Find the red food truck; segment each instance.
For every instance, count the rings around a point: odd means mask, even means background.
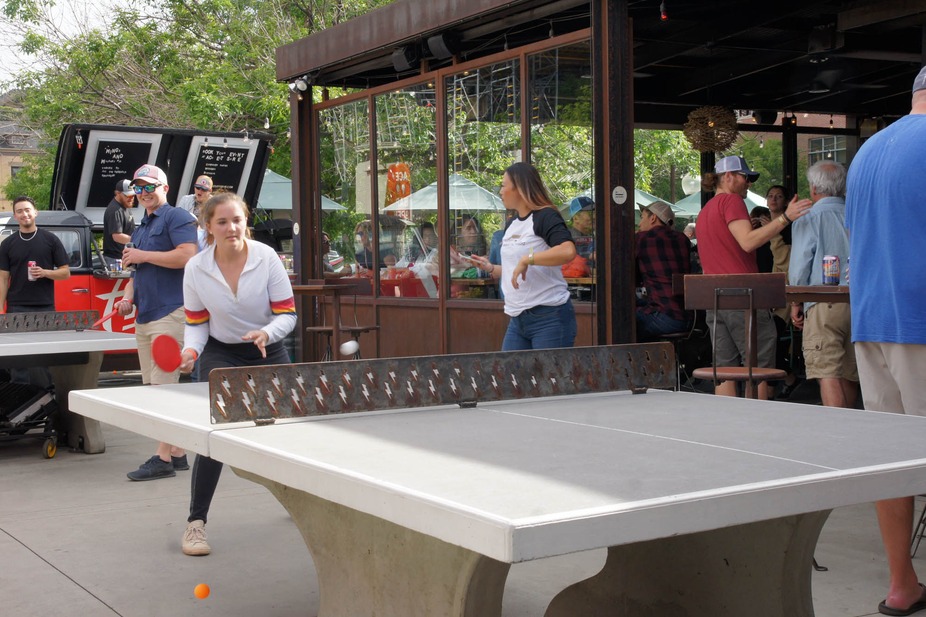
[[[153,163],[164,170],[169,180],[168,202],[173,204],[182,196],[192,193],[195,179],[202,174],[213,178],[214,191],[226,190],[238,193],[251,205],[259,192],[269,156],[271,134],[245,132],[227,133],[174,129],[72,124],[64,127],[60,136],[49,209],[40,211],[36,220],[39,226],[56,234],[61,240],[69,257],[71,278],[56,282],[56,310],[97,310],[101,316],[112,311],[115,303],[123,296],[130,273],[109,270],[103,261],[99,236],[103,230],[103,213],[113,197],[113,190],[119,180],[132,178],[133,172],[145,163]],[[104,359],[103,370],[125,370],[137,367],[137,354],[108,352]],[[134,332],[134,314],[125,317],[115,316],[100,326],[113,332]],[[12,216],[0,217],[0,242],[19,227]],[[140,223],[144,210],[137,207],[132,209],[136,223]]]

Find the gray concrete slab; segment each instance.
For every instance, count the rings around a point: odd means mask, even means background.
[[[311,557],[288,514],[266,490],[228,472],[222,476],[208,528],[213,554],[204,558],[184,557],[178,548],[188,509],[190,471],[179,472],[176,478],[140,483],[129,482],[124,475],[153,453],[152,441],[105,425],[106,453],[91,455],[60,450],[55,460],[42,459],[40,441],[0,442],[0,614],[15,617],[39,617],[62,612],[85,616],[153,617],[187,615],[286,617],[317,615],[318,597]],[[872,505],[868,504],[835,510],[824,528],[816,553],[817,561],[830,570],[813,574],[816,617],[861,617],[873,615],[886,587],[887,573]],[[604,549],[513,565],[507,582],[503,612],[506,617],[539,617],[557,591],[598,571],[605,559]],[[192,588],[201,581],[210,585],[213,593],[205,600],[196,600]],[[926,577],[926,546],[915,562]]]

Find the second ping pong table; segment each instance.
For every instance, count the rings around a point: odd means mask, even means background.
[[[79,413],[217,458],[270,490],[289,511],[307,543],[317,569],[321,616],[498,616],[509,564],[607,546],[608,558],[601,572],[560,592],[547,610],[548,617],[592,615],[812,616],[811,563],[818,535],[831,508],[926,491],[926,418],[660,390],[604,392],[506,400],[281,419],[267,426],[241,421],[214,425],[209,419],[210,401],[215,409],[217,380],[213,371],[211,395],[205,384],[110,389],[71,393],[71,407]],[[322,364],[326,381],[349,372],[353,389],[384,359]],[[426,365],[414,370],[419,379]]]

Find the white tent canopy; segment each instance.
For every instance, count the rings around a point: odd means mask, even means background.
[[[500,198],[492,192],[487,190],[458,174],[454,173],[449,176],[449,202],[451,210],[486,210],[503,212],[505,208]],[[437,181],[411,194],[396,201],[384,209],[385,212],[415,211],[422,210],[437,210],[438,198],[438,192]]]
[[[267,210],[292,210],[292,181],[287,178],[268,169],[265,172],[260,192],[257,198],[257,207]],[[346,210],[345,207],[322,195],[322,209],[326,211]]]
[[[679,201],[673,206],[673,210],[678,214],[683,214],[688,216],[695,217],[700,213],[701,207],[701,192],[699,191],[686,197]],[[745,199],[747,210],[751,211],[754,207],[758,206],[767,207],[765,199],[758,194],[748,190],[746,199]]]

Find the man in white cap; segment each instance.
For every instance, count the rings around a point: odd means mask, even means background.
[[[136,227],[134,219],[129,210],[134,206],[135,194],[130,181],[125,179],[117,182],[112,201],[108,204],[104,214],[103,254],[108,266],[116,260],[121,259],[125,244],[131,241],[131,236]]]
[[[691,242],[684,234],[674,229],[675,217],[670,206],[663,201],[656,201],[642,207],[639,231],[636,235],[636,269],[637,283],[644,292],[637,301],[636,311],[637,341],[658,340],[661,335],[689,330],[692,314],[685,310],[680,297],[673,291],[673,275],[678,274],[689,274],[691,270]]]
[[[758,273],[755,251],[810,209],[812,202],[808,199],[799,200],[797,196],[792,199],[786,210],[763,226],[754,229],[744,200],[749,185],[758,179],[759,174],[749,168],[744,158],[739,156],[727,156],[715,164],[715,173],[706,175],[703,184],[707,190],[713,190],[717,193],[702,209],[697,221],[698,249],[704,274],[735,274]],[[745,351],[745,325],[741,311],[720,310],[715,316],[713,311],[708,311],[707,320],[712,328],[712,342],[715,347],[717,365],[736,366],[742,364]],[[769,310],[757,311],[758,333],[757,366],[765,368],[774,368],[776,359],[777,330]],[[725,381],[716,386],[715,393],[721,395],[736,396],[736,382]],[[758,388],[758,398],[768,399],[767,382],[761,382]]]
[[[212,195],[213,187],[213,182],[211,177],[204,175],[200,175],[194,184],[194,193],[181,197],[177,203],[177,207],[191,213],[194,217],[198,219],[202,207]]]
[[[866,410],[926,415],[926,309],[926,273],[915,251],[926,244],[926,227],[921,223],[926,216],[926,174],[917,171],[926,155],[926,67],[922,67],[913,84],[911,112],[867,140],[852,161],[847,178],[846,224],[849,231],[849,251],[851,258],[851,299],[852,331],[864,403]],[[907,615],[926,610],[926,589],[919,581],[910,556],[910,538],[913,521],[914,500],[913,496],[876,502],[876,508],[890,574],[889,590],[877,610],[886,615]]]
[[[126,288],[124,297],[116,304],[120,314],[127,315],[136,310],[136,336],[143,383],[158,384],[178,383],[180,370],[165,372],[153,362],[151,347],[153,339],[162,334],[168,334],[182,345],[185,321],[183,306],[183,286],[184,268],[187,262],[197,251],[196,221],[190,213],[167,204],[168,183],[166,175],[161,169],[153,165],[144,165],[135,172],[132,186],[141,206],[146,209],[141,223],[132,236],[133,247],[124,249],[122,260],[124,267],[135,266],[135,273]],[[154,456],[127,475],[133,481],[143,481],[175,476],[175,470],[190,469],[184,451],[169,444],[160,443]]]

